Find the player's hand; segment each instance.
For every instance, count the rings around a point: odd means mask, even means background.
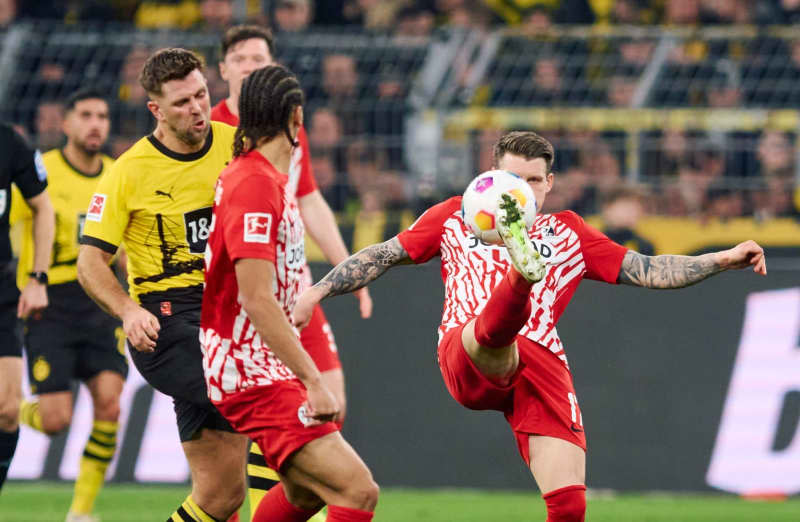
[[[314,309],[319,302],[315,288],[311,287],[304,291],[299,297],[292,312],[292,322],[297,328],[302,329],[310,322]]]
[[[311,426],[334,420],[337,416],[339,412],[339,406],[334,396],[323,383],[320,378],[314,383],[310,384],[306,384],[307,394],[307,400],[305,404],[306,414],[309,422],[304,422],[307,426]]]
[[[748,240],[737,245],[733,248],[720,253],[720,265],[727,269],[741,269],[749,266],[753,266],[753,271],[764,276],[767,274],[766,264],[766,260],[763,248],[752,240]]]
[[[373,306],[373,302],[369,293],[367,287],[364,287],[354,292],[354,294],[359,302],[359,308],[362,319],[367,319],[371,317],[372,313]]]
[[[139,306],[133,306],[122,315],[123,329],[129,342],[137,351],[144,352],[153,352],[155,348],[160,326],[157,318],[148,311]]]
[[[18,303],[17,317],[24,319],[32,315],[35,317],[48,306],[48,300],[46,286],[34,280],[30,280],[21,293]]]

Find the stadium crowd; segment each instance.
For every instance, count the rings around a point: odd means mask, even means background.
[[[297,0],[136,0],[51,2],[0,1],[0,25],[8,28],[21,21],[33,20],[34,30],[45,36],[56,20],[64,30],[110,31],[119,25],[143,33],[128,43],[106,48],[69,45],[58,39],[23,49],[18,77],[4,95],[4,117],[20,125],[43,151],[61,144],[62,97],[88,80],[111,92],[113,129],[108,152],[115,158],[151,125],[137,75],[152,46],[146,36],[165,29],[215,35],[234,22],[249,21],[271,26],[277,35],[277,58],[299,74],[308,98],[307,122],[315,172],[322,192],[334,210],[350,214],[423,207],[405,145],[406,127],[415,79],[423,70],[430,41],[454,28],[469,28],[482,42],[497,28],[504,34],[478,86],[467,87],[476,57],[462,55],[452,68],[460,94],[446,101],[444,109],[479,107],[547,108],[570,107],[602,108],[779,109],[800,107],[800,91],[793,87],[800,78],[800,40],[769,31],[800,18],[800,0],[721,1],[715,0],[562,0],[532,1],[458,0],[329,1]],[[702,217],[797,217],[800,198],[795,196],[797,136],[794,132],[770,128],[712,131],[689,124],[676,128],[603,130],[537,129],[554,142],[559,153],[553,168],[560,176],[547,210],[566,208],[589,214],[600,212],[605,196],[623,183],[640,182],[646,210],[655,214]],[[663,32],[615,33],[600,38],[588,33],[560,33],[563,24],[592,24],[603,27],[660,25],[670,30],[714,26],[749,27],[756,32],[709,37],[690,31],[673,40],[654,79],[646,71],[664,44]],[[476,172],[488,168],[489,144],[505,128],[482,127],[474,132],[474,165]],[[225,83],[218,73],[216,48],[201,49],[209,65],[206,72],[213,102],[224,97]],[[348,36],[370,39],[331,47],[325,35],[340,34],[345,25]],[[631,167],[631,139],[637,140],[636,166]]]

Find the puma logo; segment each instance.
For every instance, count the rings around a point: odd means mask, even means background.
[[[171,193],[159,190],[155,190],[155,195],[160,196],[165,196],[169,198],[170,200],[174,201],[174,199]]]

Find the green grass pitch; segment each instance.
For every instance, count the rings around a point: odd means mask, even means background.
[[[596,497],[590,494],[586,520],[592,522],[800,522],[800,498],[781,502],[755,502],[724,495],[606,495]],[[382,490],[375,518],[376,522],[456,522],[545,521],[544,503],[537,493],[466,490],[419,490],[388,488]],[[125,522],[164,521],[188,493],[188,486],[145,486],[107,485],[101,494],[95,509],[104,522]],[[71,500],[71,485],[63,483],[45,483],[9,482],[0,496],[0,522],[61,522]]]

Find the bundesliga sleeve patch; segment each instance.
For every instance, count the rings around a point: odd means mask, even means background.
[[[44,182],[47,178],[47,173],[43,158],[41,151],[37,149],[34,153],[34,163],[37,174],[38,180]]]
[[[89,205],[86,215],[86,219],[91,221],[100,222],[102,217],[106,200],[106,195],[102,194],[94,194]]]
[[[244,213],[244,242],[259,243],[267,244],[271,241],[269,236],[271,227],[272,215],[268,213]]]

